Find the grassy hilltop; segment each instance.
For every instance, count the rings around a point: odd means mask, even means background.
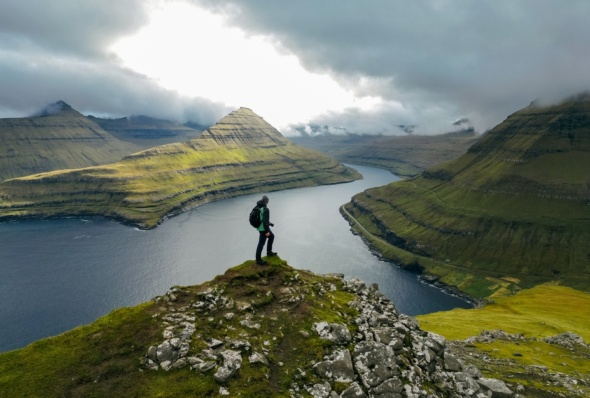
[[[153,228],[166,217],[203,203],[239,195],[298,187],[347,182],[360,178],[357,172],[322,154],[293,144],[269,124],[249,109],[242,108],[231,113],[196,138],[186,142],[163,145],[133,154],[116,163],[101,166],[50,172],[5,181],[0,184],[0,218],[44,217],[90,215],[108,216],[144,228]]]
[[[347,281],[336,275],[318,275],[291,267],[278,257],[270,257],[268,266],[259,267],[252,260],[234,267],[210,281],[197,286],[177,286],[151,301],[134,307],[119,309],[89,325],[82,326],[60,335],[38,341],[24,348],[0,354],[0,395],[8,397],[177,397],[182,396],[301,397],[321,396],[320,391],[332,391],[338,396],[351,397],[373,388],[393,388],[401,392],[413,388],[436,397],[461,396],[468,373],[483,382],[489,378],[504,380],[512,392],[520,391],[525,397],[548,397],[560,393],[570,397],[583,397],[590,392],[589,363],[590,351],[584,343],[564,347],[563,343],[527,340],[460,341],[469,336],[478,336],[484,327],[503,328],[514,334],[523,333],[528,338],[553,336],[571,330],[588,341],[590,337],[590,317],[577,314],[573,308],[543,316],[544,304],[539,295],[550,293],[554,304],[569,301],[588,309],[590,295],[559,287],[549,287],[552,291],[521,293],[488,308],[447,312],[421,317],[423,329],[411,318],[397,313],[393,304],[378,292],[358,281]],[[226,365],[228,353],[241,354],[241,364],[229,379],[222,381],[216,378]],[[351,352],[354,360],[348,364],[360,377],[346,380],[345,356],[333,356],[345,350]],[[173,366],[164,362],[154,368],[148,358],[163,357],[174,352],[177,359]],[[384,358],[362,351],[370,347],[387,347],[396,353]],[[379,373],[389,373],[392,378],[378,387],[374,380]],[[332,331],[346,329],[350,334],[325,334],[328,323]],[[425,331],[431,330],[452,340],[447,341]],[[390,368],[382,368],[383,361],[394,361]],[[377,361],[367,368],[363,365],[367,359]]]
[[[585,94],[554,106],[544,107],[532,105],[512,115],[485,135],[460,158],[432,167],[415,178],[372,189],[357,195],[344,208],[349,217],[360,223],[359,231],[385,256],[409,267],[437,276],[446,284],[456,286],[474,297],[487,297],[550,281],[555,281],[590,292],[590,128],[590,96]]]

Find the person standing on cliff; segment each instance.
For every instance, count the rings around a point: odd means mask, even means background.
[[[267,206],[269,199],[267,196],[263,196],[262,199],[257,202],[257,206],[260,210],[261,220],[261,224],[257,229],[259,233],[259,240],[256,252],[256,262],[259,266],[269,264],[262,259],[261,255],[265,244],[268,239],[267,250],[267,256],[274,256],[278,253],[273,252],[272,248],[274,240],[274,235],[269,226],[274,226],[274,224],[270,222],[270,211]]]

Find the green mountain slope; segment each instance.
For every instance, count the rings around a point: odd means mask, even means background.
[[[120,141],[104,130],[98,125],[73,109],[62,100],[49,106],[52,111],[43,113],[35,117],[0,119],[0,180],[61,169],[76,168],[112,163],[121,159],[125,156],[142,148],[131,143]]]
[[[130,155],[119,162],[103,166],[52,172],[4,181],[0,186],[0,218],[45,217],[81,215],[100,215],[114,218],[145,228],[153,228],[166,217],[210,201],[251,193],[264,192],[289,188],[346,182],[361,178],[358,173],[323,154],[294,145],[269,124],[248,109],[242,108],[233,112],[191,141],[160,146]]]
[[[470,146],[480,138],[471,129],[466,131],[430,136],[411,135],[407,136],[336,135],[307,136],[292,138],[293,142],[303,146],[323,152],[343,162],[384,168],[399,176],[410,177],[415,176],[429,167],[457,158],[465,153]]]
[[[590,141],[590,96],[582,95],[557,105],[548,107],[530,106],[512,115],[484,136],[460,158],[431,168],[414,179],[398,182],[357,195],[345,208],[350,217],[357,219],[365,229],[364,233],[385,255],[407,266],[440,276],[442,281],[477,297],[485,297],[548,281],[555,280],[586,291],[590,289]]]

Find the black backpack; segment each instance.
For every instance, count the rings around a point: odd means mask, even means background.
[[[256,228],[260,227],[261,223],[262,223],[261,216],[261,208],[257,206],[255,206],[251,211],[249,215],[249,222],[252,227]]]

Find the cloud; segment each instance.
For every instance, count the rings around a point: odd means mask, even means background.
[[[289,75],[272,80],[269,72],[259,73],[257,79],[267,75],[273,86],[271,106],[247,103],[258,92],[256,82],[241,77],[232,85],[239,94],[233,102],[222,96],[199,94],[199,80],[167,86],[164,80],[125,65],[113,52],[113,46],[125,38],[133,37],[152,23],[155,12],[178,2],[165,0],[130,0],[119,2],[65,0],[49,3],[38,0],[3,0],[0,16],[0,117],[32,114],[52,102],[62,99],[83,113],[118,116],[140,114],[183,120],[196,117],[201,124],[213,123],[236,106],[249,106],[268,121],[291,118],[294,122],[333,126],[337,130],[364,133],[399,133],[398,125],[417,125],[416,132],[431,134],[449,131],[456,120],[467,117],[480,132],[493,127],[510,114],[538,98],[556,100],[590,89],[590,53],[586,50],[590,27],[586,20],[590,10],[590,3],[554,0],[427,0],[423,1],[377,0],[362,2],[350,0],[311,0],[272,2],[264,0],[178,0],[213,12],[246,39],[274,45],[274,52],[294,61],[300,78],[309,73],[311,78],[301,82]],[[234,62],[226,61],[221,66],[211,54],[217,49],[200,45],[208,40],[215,45],[215,35],[199,35],[179,31],[168,43],[177,53],[190,52],[196,57],[195,71],[201,61],[212,64],[211,75],[222,67],[228,79],[211,78],[219,87],[218,94],[228,90],[227,82],[241,75],[234,71],[252,66],[252,57],[270,59],[271,55],[240,54]],[[299,96],[300,106],[290,106],[290,97]],[[337,101],[325,93],[342,91]],[[164,54],[173,65],[174,53]]]
[[[417,2],[380,0],[365,2],[334,0],[286,2],[269,2],[261,0],[222,1],[203,0],[198,3],[224,12],[231,17],[232,23],[254,33],[273,36],[287,48],[297,54],[305,67],[315,71],[328,71],[344,81],[353,82],[360,76],[379,80],[385,84],[378,90],[384,98],[433,115],[441,108],[449,111],[448,118],[468,116],[481,130],[492,127],[539,96],[561,98],[590,88],[590,74],[586,73],[590,60],[587,43],[590,32],[587,16],[590,11],[590,3],[553,0],[487,1],[455,0],[434,0]]]
[[[147,22],[146,10],[140,1],[111,2],[95,1],[61,1],[50,6],[45,2],[34,0],[4,0],[0,17],[0,117],[18,117],[30,115],[58,100],[64,100],[82,113],[114,117],[141,114],[181,121],[191,120],[203,124],[212,124],[231,110],[224,104],[197,97],[187,97],[161,87],[157,82],[123,67],[108,48],[123,35],[131,33]]]

